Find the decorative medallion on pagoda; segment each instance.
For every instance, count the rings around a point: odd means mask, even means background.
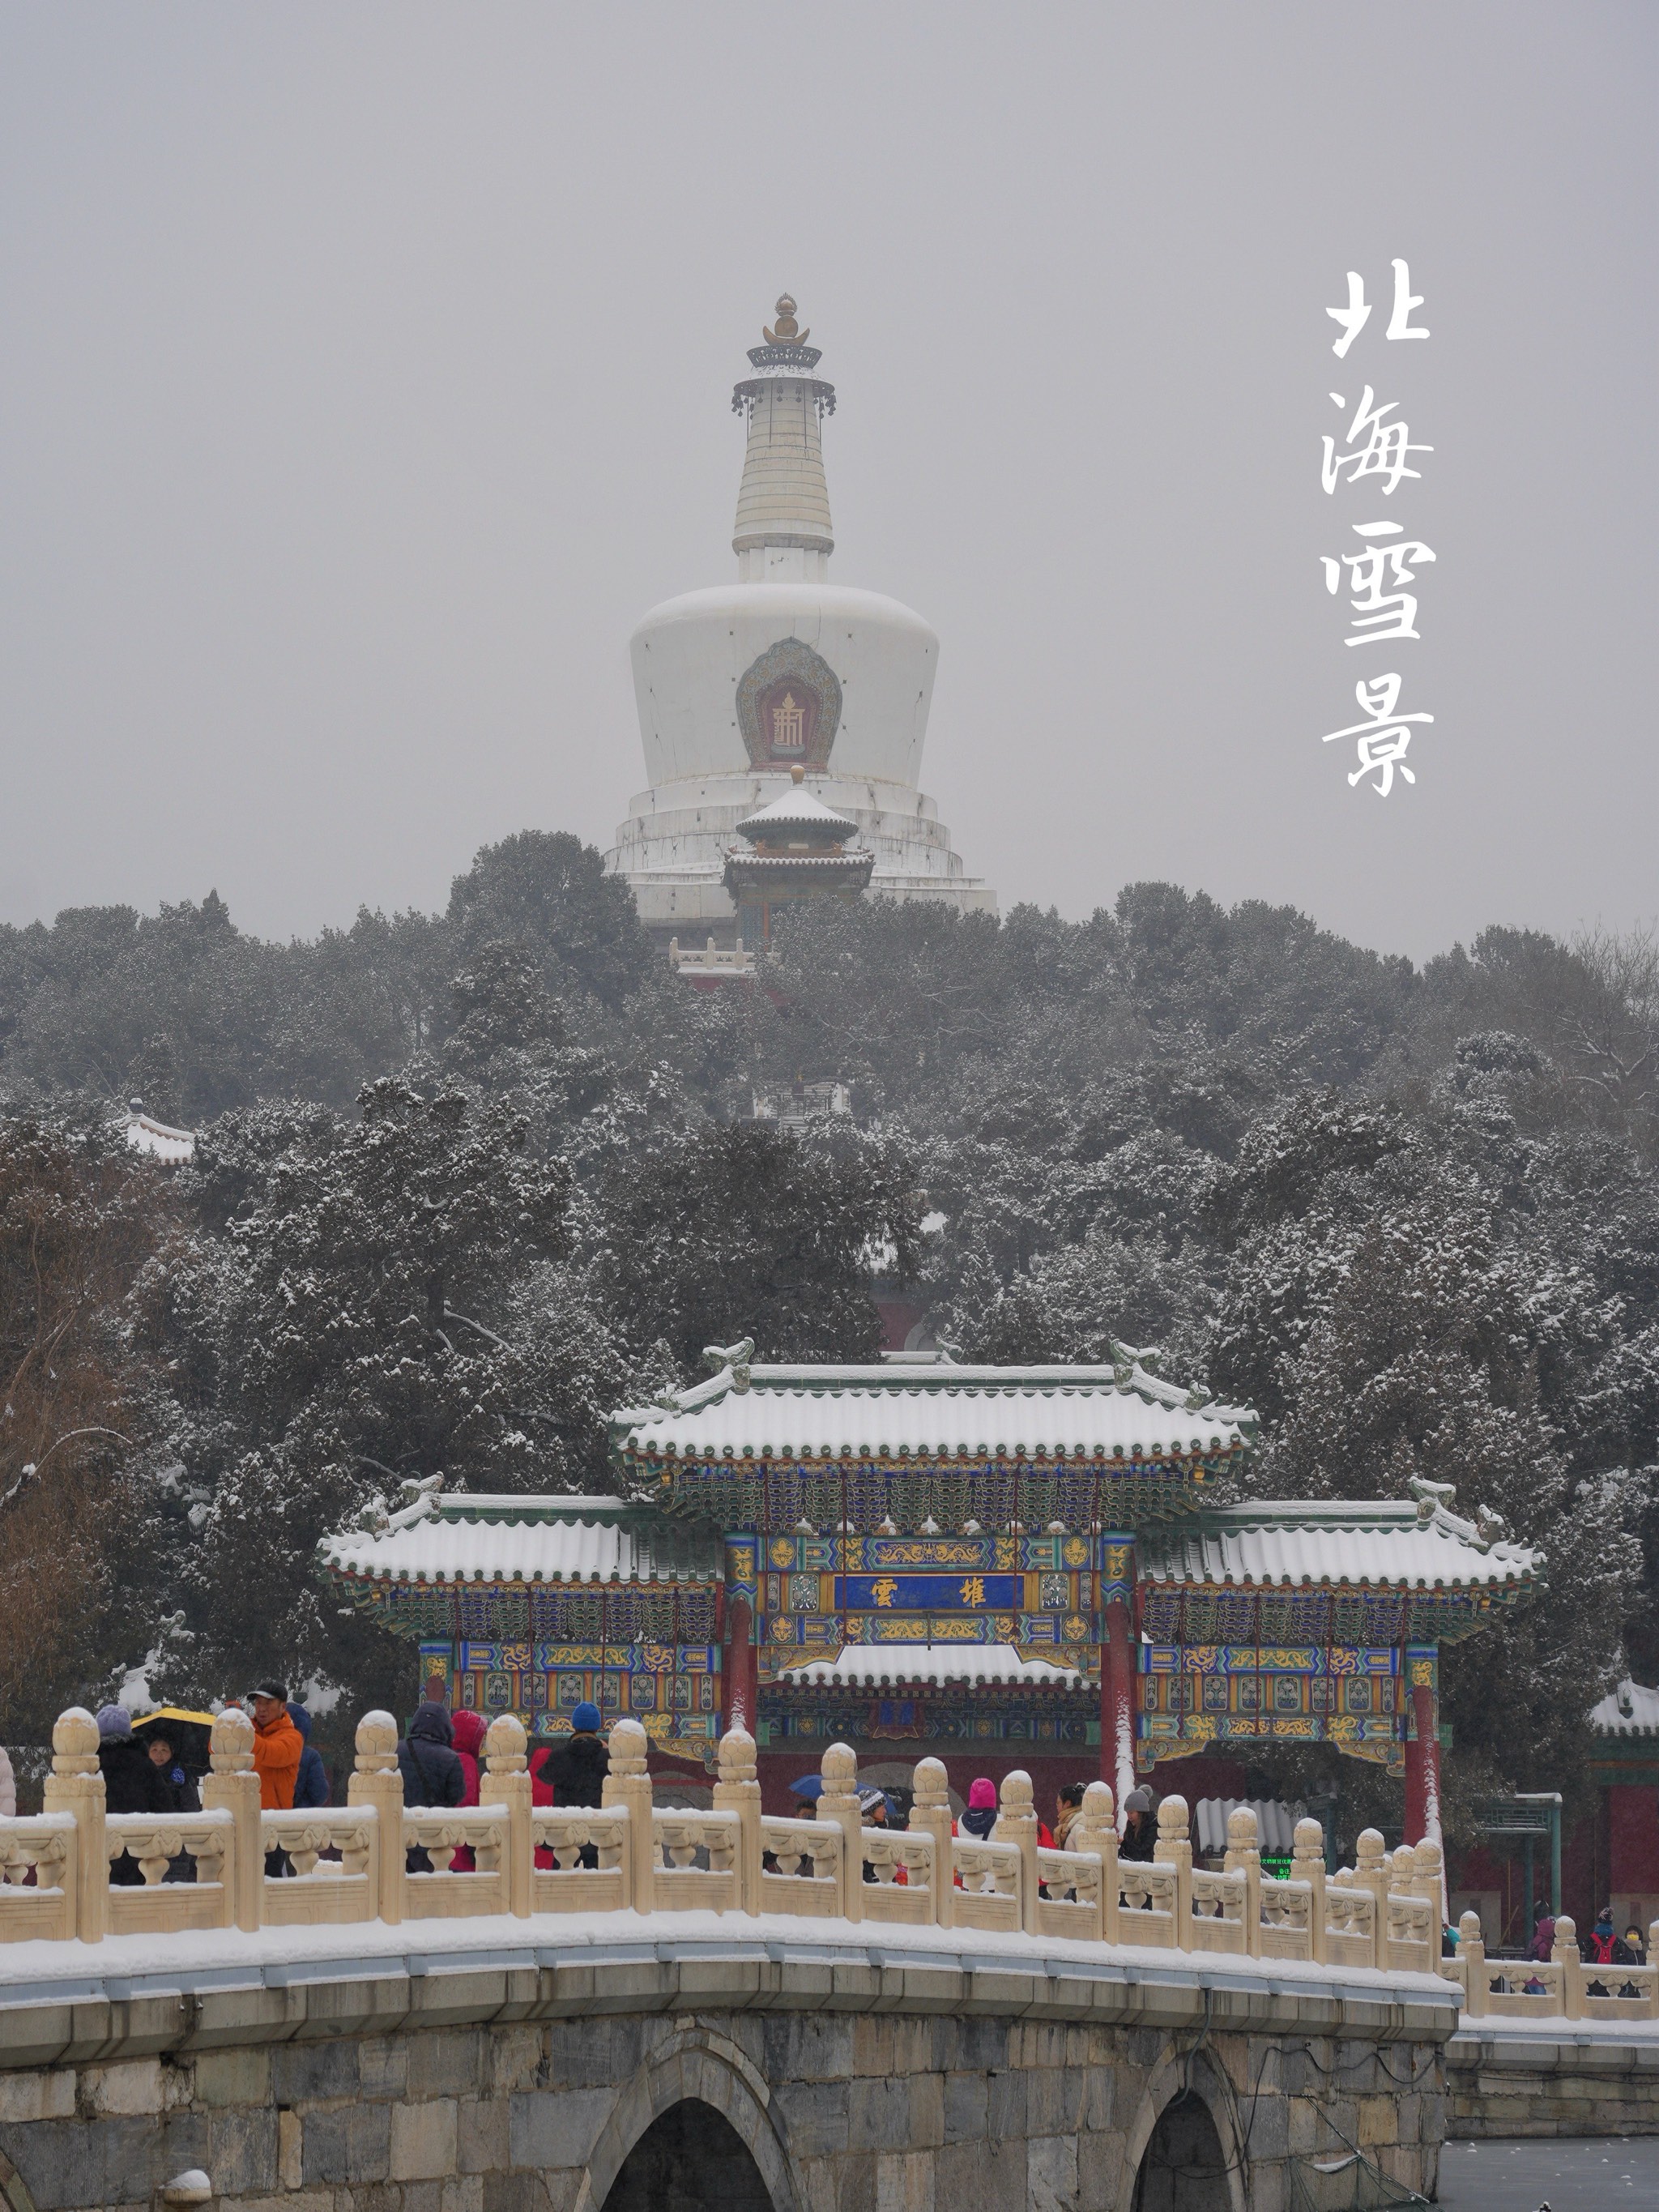
[[[842,713],[842,684],[827,662],[802,640],[792,636],[774,643],[746,668],[736,688],[738,726],[751,761],[757,768],[822,769],[827,763]]]

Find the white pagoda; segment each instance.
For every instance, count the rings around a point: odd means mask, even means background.
[[[857,824],[860,849],[871,856],[870,893],[995,914],[995,891],[968,874],[919,779],[939,640],[921,617],[893,599],[827,580],[834,540],[819,434],[836,400],[786,294],[732,405],[747,419],[747,446],[733,538],[738,580],[675,597],[650,611],[632,636],[631,654],[648,789],[634,798],[605,866],[627,879],[653,936],[731,947],[740,931],[728,870],[740,825],[791,790],[792,770],[804,771],[819,803]]]

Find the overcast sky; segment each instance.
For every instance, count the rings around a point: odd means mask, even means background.
[[[1624,926],[1659,908],[1655,410],[1659,9],[1639,4],[1114,5],[444,4],[28,4],[0,5],[0,920],[222,893],[246,927],[306,934],[368,905],[435,907],[478,845],[526,826],[571,829],[604,846],[643,777],[625,644],[653,601],[726,578],[743,434],[729,393],[781,289],[793,292],[841,401],[824,437],[841,582],[878,587],[921,610],[943,639],[924,776],[969,867],[1000,892],[1082,916],[1139,877],[1299,906],[1343,933],[1420,958],[1488,923]],[[1420,641],[1353,649],[1319,564],[1373,515],[1399,520],[1437,556],[1419,572]],[[1322,491],[1319,450],[1368,381],[1408,420],[1422,481]],[[1413,709],[1415,787],[1351,790],[1355,681],[1397,669]],[[1387,342],[1393,258],[1407,258],[1427,343]],[[1378,307],[1344,362],[1330,353],[1350,268]]]

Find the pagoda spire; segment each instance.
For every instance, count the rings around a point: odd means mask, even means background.
[[[819,435],[823,417],[835,410],[835,388],[814,375],[821,356],[795,319],[795,301],[785,293],[777,300],[775,325],[763,329],[763,343],[748,351],[752,374],[735,386],[732,408],[746,416],[748,437],[733,540],[742,581],[823,580],[835,542]]]

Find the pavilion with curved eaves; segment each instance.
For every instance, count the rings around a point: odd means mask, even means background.
[[[754,1731],[769,1802],[839,1737],[869,1761],[941,1757],[954,1786],[1024,1766],[1043,1788],[1099,1774],[1123,1797],[1139,1778],[1224,1794],[1255,1746],[1319,1741],[1405,1777],[1407,1838],[1438,1832],[1438,1651],[1527,1595],[1544,1564],[1488,1518],[1460,1517],[1443,1485],[1378,1504],[1219,1503],[1251,1449],[1255,1416],[1163,1380],[1126,1349],[1108,1366],[992,1367],[906,1356],[872,1366],[764,1364],[745,1343],[711,1351],[708,1381],[611,1418],[612,1498],[422,1493],[385,1524],[325,1540],[323,1562],[334,1581],[420,1650],[422,1670],[457,1706],[518,1713],[528,1727],[557,1734],[580,1701],[641,1719],[659,1753],[708,1769],[722,1726],[740,1719]]]

